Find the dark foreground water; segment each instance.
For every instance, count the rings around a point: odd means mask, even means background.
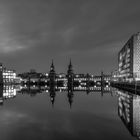
[[[127,127],[132,127],[130,126],[134,124],[128,124],[132,121],[129,120],[131,114],[128,109],[127,100],[128,96],[122,96],[124,92],[119,92],[119,95],[114,93],[112,97],[110,93],[105,93],[103,98],[99,92],[92,92],[87,95],[85,92],[74,92],[73,102],[71,108],[68,101],[67,92],[57,92],[56,95],[54,105],[52,106],[49,93],[43,92],[45,93],[36,94],[36,96],[32,96],[25,94],[17,93],[16,98],[11,98],[3,101],[5,102],[0,107],[0,140],[59,140],[57,139],[64,140],[106,140],[130,140],[137,139],[132,135]],[[133,101],[132,95],[130,100]],[[139,111],[138,109],[139,105],[138,105],[136,110]]]

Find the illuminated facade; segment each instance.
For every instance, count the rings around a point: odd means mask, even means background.
[[[118,70],[114,70],[111,74],[111,81],[118,81],[119,77],[119,71]]]
[[[15,82],[16,77],[16,73],[15,70],[11,70],[4,68],[3,69],[3,83],[11,83]]]
[[[132,135],[133,136],[138,137],[136,138],[140,138],[140,96],[136,95],[133,95],[125,91],[125,92],[118,91],[119,96],[118,101],[118,114],[121,119]]]
[[[127,42],[121,50],[118,55],[119,76],[119,78],[121,81],[125,81],[140,80],[140,33],[139,33],[132,35],[132,36]]]
[[[16,75],[16,74],[15,70],[5,69],[7,68],[3,67],[2,63],[0,63],[0,84],[14,83],[18,83],[16,82],[20,80],[19,79]]]

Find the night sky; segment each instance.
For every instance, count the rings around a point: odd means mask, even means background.
[[[140,0],[0,0],[0,61],[8,68],[16,69],[17,73],[28,71],[33,68],[40,72],[48,72],[52,58],[54,60],[55,68],[58,73],[67,71],[67,66],[71,57],[75,73],[86,73],[99,74],[102,69],[105,73],[109,73],[117,68],[117,53],[131,36],[133,34],[140,31]]]

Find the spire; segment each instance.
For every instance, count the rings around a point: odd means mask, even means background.
[[[68,65],[72,66],[71,59],[70,60],[70,64]]]
[[[72,68],[72,63],[70,58],[70,60],[69,67]]]
[[[50,66],[50,72],[54,72],[55,70],[53,60],[52,58],[51,68]]]
[[[68,66],[68,70],[72,71],[72,63],[70,58],[70,62]]]
[[[51,67],[53,67],[54,69],[53,58],[52,61]]]

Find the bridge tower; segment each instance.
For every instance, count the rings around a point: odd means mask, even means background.
[[[0,65],[0,85],[3,85],[3,66],[1,62]]]
[[[50,92],[55,92],[56,81],[56,77],[55,68],[53,63],[53,59],[52,62],[50,69],[49,76],[49,86]]]
[[[72,92],[74,89],[74,76],[73,67],[70,59],[70,62],[68,66],[67,77],[68,81],[67,85],[68,89],[68,92]]]
[[[102,70],[101,72],[101,87],[105,86],[104,85],[104,74]]]

